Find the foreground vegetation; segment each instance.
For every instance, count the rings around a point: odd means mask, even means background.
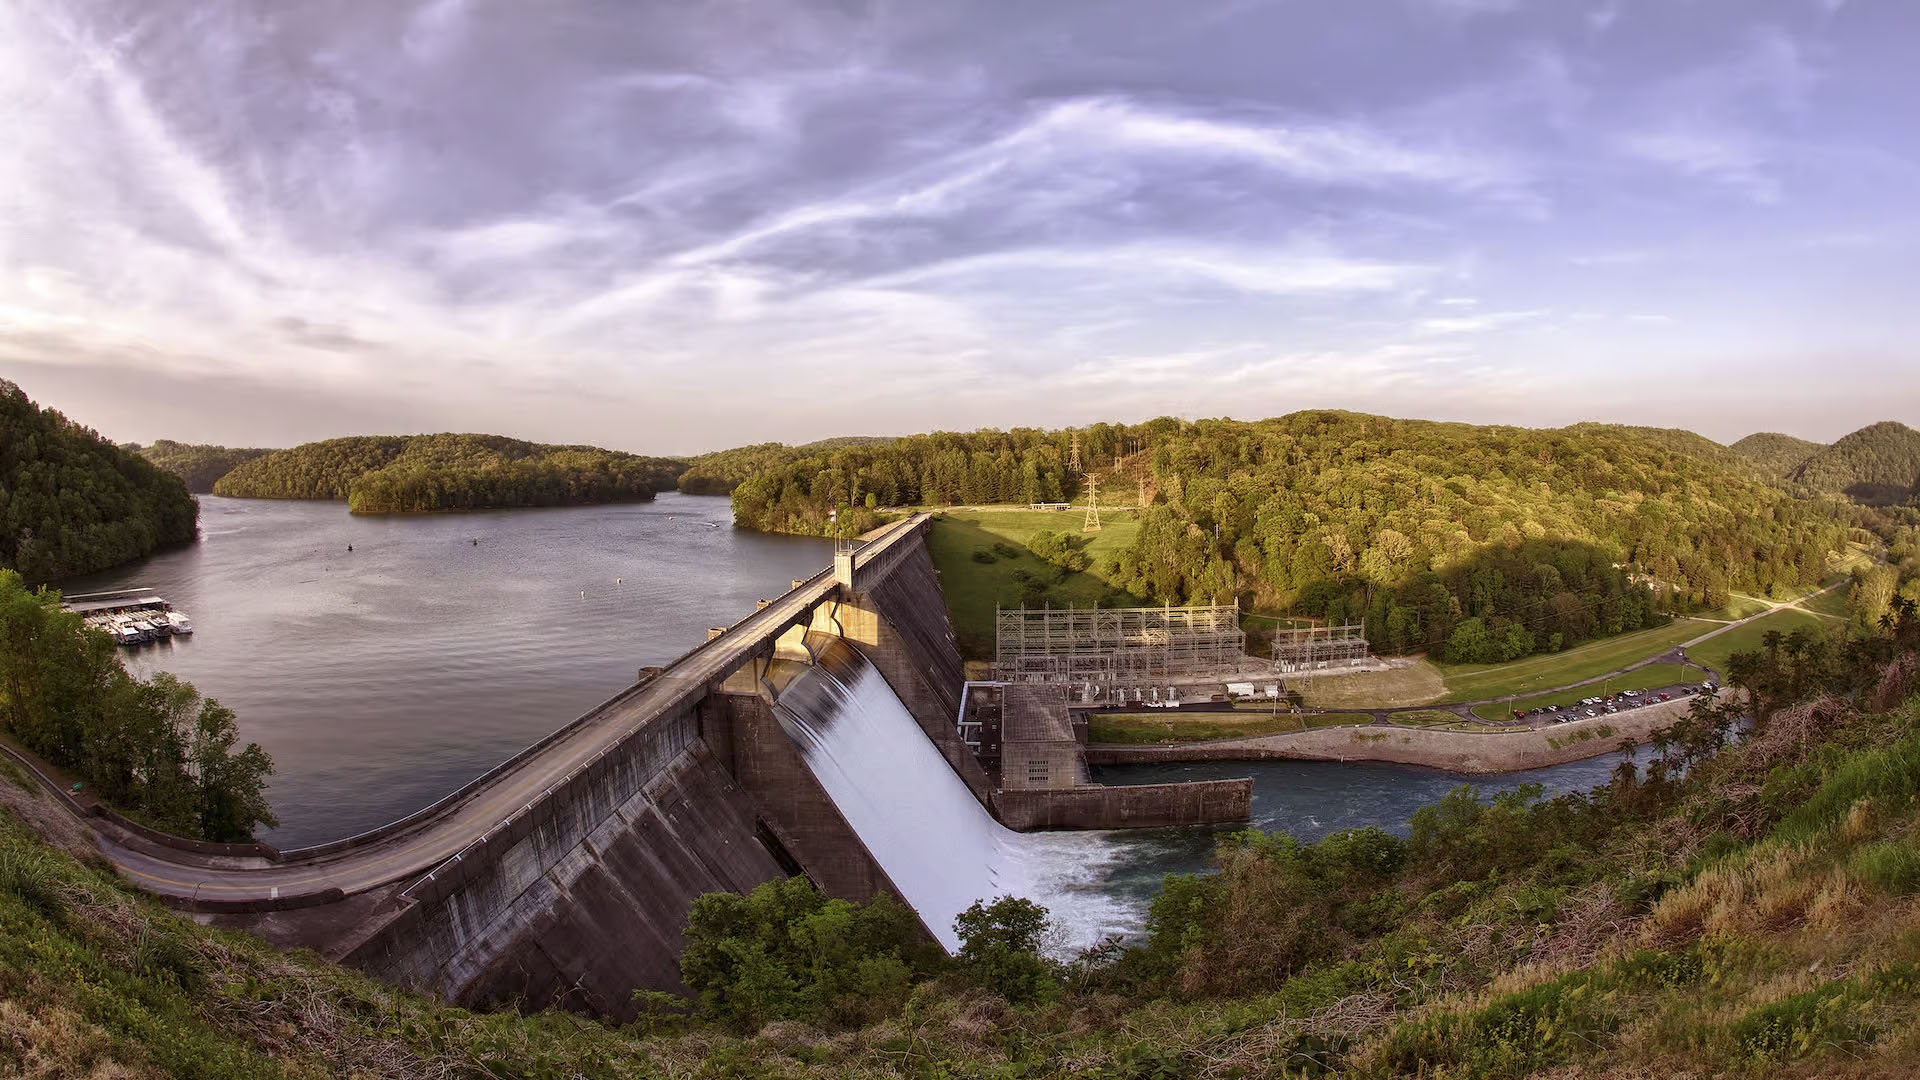
[[[959,919],[960,955],[930,951],[898,905],[827,900],[799,878],[698,902],[690,919],[683,974],[692,998],[640,994],[641,1020],[619,1027],[557,1014],[467,1013],[373,984],[350,972],[176,918],[6,821],[0,829],[0,1061],[32,1075],[247,1077],[268,1076],[1071,1077],[1905,1077],[1920,1066],[1920,620],[1898,605],[1895,623],[1872,638],[1808,641],[1743,655],[1732,666],[1752,699],[1753,732],[1734,739],[1744,707],[1703,702],[1596,792],[1548,800],[1526,788],[1483,801],[1466,787],[1417,812],[1403,836],[1369,827],[1306,844],[1281,834],[1239,833],[1220,843],[1215,874],[1170,877],[1153,903],[1144,939],[1061,963],[1042,956],[1046,912],[1016,899],[977,904]],[[44,822],[20,786],[0,775],[0,801]]]
[[[687,463],[679,459],[652,458],[584,446],[553,446],[490,435],[442,434],[413,436],[366,436],[327,440],[273,452],[241,464],[215,482],[214,494],[249,498],[344,499],[355,513],[395,513],[528,506],[558,506],[652,499],[657,490],[671,488]]]
[[[161,830],[194,839],[233,841],[250,840],[256,825],[277,825],[263,793],[272,762],[256,743],[239,747],[235,714],[167,673],[145,681],[130,676],[120,665],[112,640],[60,606],[57,592],[28,590],[14,571],[0,569],[0,723],[6,735],[46,761],[80,778],[84,789],[109,804]]]
[[[165,546],[190,542],[196,537],[198,507],[180,479],[53,411],[40,409],[16,384],[0,379],[0,566],[14,568],[27,581],[39,583],[103,569],[150,553]]]

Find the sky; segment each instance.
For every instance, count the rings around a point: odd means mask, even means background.
[[[1827,441],[1879,418],[1920,424],[1920,63],[1920,5],[1901,0],[901,0],[890,2],[631,0],[0,0],[0,375],[112,438],[282,445],[345,434],[470,430],[651,452],[692,452],[761,441],[1188,416],[1258,418],[1312,407],[1547,427],[1589,419],[1687,427],[1723,441],[1766,429]]]

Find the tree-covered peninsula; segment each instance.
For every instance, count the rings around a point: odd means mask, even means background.
[[[271,448],[231,448],[217,445],[180,443],[172,440],[161,439],[147,445],[127,444],[126,449],[131,450],[164,469],[180,477],[192,493],[211,493],[216,482],[229,471],[243,463],[273,452]]]
[[[228,497],[345,500],[355,513],[394,513],[533,506],[578,505],[652,499],[656,491],[672,487],[687,463],[681,459],[646,457],[593,447],[538,444],[495,435],[445,434],[411,436],[357,436],[305,444],[266,455],[240,465],[216,482],[213,493]]]
[[[14,568],[27,582],[44,582],[103,569],[148,554],[162,546],[190,542],[196,537],[198,506],[179,478],[50,409],[39,408],[16,384],[0,379],[0,566]]]

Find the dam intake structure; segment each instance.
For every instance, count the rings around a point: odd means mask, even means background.
[[[686,914],[699,896],[802,873],[829,896],[856,901],[892,894],[915,909],[930,936],[953,947],[952,916],[974,901],[1017,892],[1048,905],[1070,929],[1060,951],[1095,942],[1135,919],[1093,890],[1113,846],[1098,833],[1021,835],[1000,825],[1002,793],[958,731],[962,666],[925,538],[931,517],[921,513],[894,523],[666,666],[645,669],[638,682],[427,808],[371,832],[291,852],[260,844],[203,844],[162,835],[46,785],[93,829],[102,853],[131,883],[211,922],[323,955],[462,1005],[553,1005],[625,1019],[635,1016],[634,989],[677,990]],[[1175,793],[1078,785],[1062,792],[1028,792],[1027,815],[1040,823],[1100,826],[1111,808],[1128,824],[1193,823],[1194,804]],[[1236,799],[1206,800],[1215,820],[1246,820],[1245,780]],[[786,699],[775,702],[775,667],[789,675]],[[1056,800],[1071,820],[1057,820],[1034,800]]]

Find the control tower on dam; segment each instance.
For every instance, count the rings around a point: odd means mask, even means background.
[[[942,799],[963,801],[989,823],[996,799],[987,773],[958,731],[964,675],[924,537],[931,519],[916,514],[892,524],[689,652],[426,809],[366,834],[298,850],[185,842],[60,794],[93,828],[104,853],[131,882],[212,922],[251,931],[283,944],[310,947],[380,978],[472,1005],[512,1000],[628,1017],[634,988],[678,989],[683,926],[694,898],[712,891],[744,891],[773,878],[803,873],[828,894],[860,901],[884,892],[907,900],[964,893],[964,882],[929,887],[896,835],[868,838],[876,820],[909,821],[933,808],[904,804],[873,812],[882,761],[865,749],[836,741],[831,774],[804,742],[792,709],[780,710],[771,676],[777,663],[811,665],[832,645],[870,676],[860,683],[863,705],[902,756],[943,764]],[[919,913],[930,937],[947,939],[952,915],[941,903]],[[1202,800],[1210,813],[1247,816],[1244,791],[1238,801]],[[1009,847],[985,825],[968,826],[983,851]],[[838,722],[815,706],[806,714],[821,732]]]

